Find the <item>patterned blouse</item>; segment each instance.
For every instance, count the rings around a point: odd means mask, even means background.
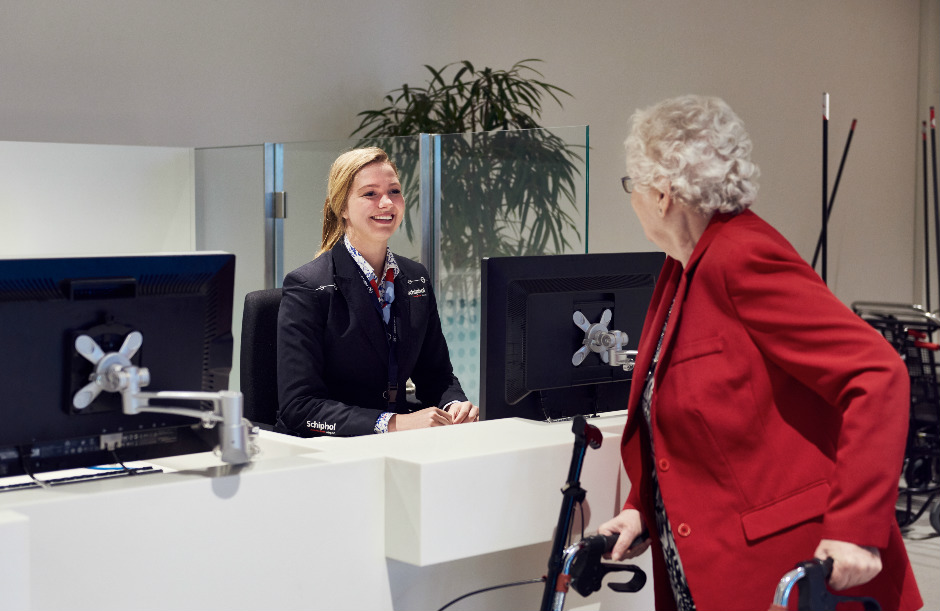
[[[651,484],[654,497],[654,508],[659,538],[669,579],[676,602],[679,611],[695,611],[695,605],[692,599],[672,530],[662,498],[658,480],[653,442],[651,419],[651,402],[654,389],[654,373],[658,360],[663,339],[671,312],[671,306],[663,327],[646,380],[641,400],[641,408],[646,422],[650,437],[650,447],[654,458],[651,476]]]

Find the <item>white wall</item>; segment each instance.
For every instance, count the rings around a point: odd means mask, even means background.
[[[860,121],[838,195],[830,232],[830,285],[846,303],[859,298],[907,301],[912,298],[913,282],[911,237],[913,213],[917,101],[916,77],[919,3],[914,1],[743,2],[738,0],[711,0],[707,2],[588,2],[559,4],[542,11],[538,0],[486,1],[467,4],[460,15],[462,50],[469,55],[474,37],[502,41],[489,49],[475,49],[480,62],[531,55],[546,59],[546,76],[577,94],[562,113],[550,113],[549,124],[586,122],[592,126],[591,201],[591,250],[639,250],[647,245],[617,182],[623,171],[622,143],[631,111],[666,97],[692,91],[724,97],[744,119],[755,142],[754,158],[763,170],[761,193],[755,210],[780,228],[804,256],[810,259],[819,229],[821,212],[821,100],[824,90],[831,94],[830,151],[830,182],[834,176],[852,117]]]
[[[225,2],[178,0],[89,0],[80,3],[4,0],[0,4],[0,125],[7,140],[197,147],[346,137],[357,124],[356,111],[381,105],[383,93],[405,82],[419,85],[427,74],[421,66],[468,59],[479,65],[505,67],[522,58],[542,57],[545,79],[574,93],[563,109],[549,107],[543,119],[546,125],[590,124],[592,128],[590,250],[649,250],[618,186],[623,164],[622,142],[631,110],[686,91],[725,97],[746,121],[756,143],[755,158],[763,169],[762,192],[756,210],[780,228],[806,258],[811,257],[819,226],[821,191],[821,93],[831,93],[830,181],[834,176],[851,119],[860,120],[836,203],[830,238],[830,285],[845,302],[861,298],[912,301],[919,290],[916,224],[918,127],[930,101],[918,97],[920,38],[938,38],[938,0],[796,0],[789,2],[749,2],[741,0],[587,0],[578,3],[537,0],[498,0],[378,3],[367,0],[229,0]],[[937,46],[924,45],[926,73],[938,72]]]
[[[193,150],[184,148],[36,143],[26,142],[0,142],[0,257],[11,257],[192,251],[195,247],[194,189]]]

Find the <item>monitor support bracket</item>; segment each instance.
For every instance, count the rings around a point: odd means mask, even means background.
[[[252,423],[243,418],[243,393],[225,390],[217,392],[175,391],[141,392],[141,388],[150,384],[150,374],[147,368],[134,366],[130,360],[143,343],[142,333],[133,330],[125,339],[120,349],[116,352],[105,353],[93,339],[86,335],[79,336],[75,342],[76,351],[95,366],[89,383],[74,394],[72,404],[78,410],[86,409],[102,391],[121,393],[123,413],[131,415],[148,412],[180,415],[200,419],[204,428],[213,428],[220,423],[218,452],[224,462],[236,465],[248,463],[257,451]],[[151,399],[187,401],[210,401],[214,407],[211,411],[192,408],[149,405]]]
[[[580,310],[573,313],[573,323],[583,331],[585,335],[581,348],[572,355],[572,364],[577,367],[584,361],[590,352],[598,353],[603,363],[613,366],[622,366],[625,371],[633,371],[637,351],[624,349],[628,342],[628,334],[617,330],[609,331],[608,326],[612,318],[611,309],[605,309],[598,323],[591,324]]]

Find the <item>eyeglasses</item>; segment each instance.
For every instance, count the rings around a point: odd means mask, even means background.
[[[632,193],[634,186],[633,179],[628,176],[623,176],[621,180],[624,191],[629,194]]]

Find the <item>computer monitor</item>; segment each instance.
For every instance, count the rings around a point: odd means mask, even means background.
[[[219,434],[206,430],[190,417],[158,413],[124,414],[119,393],[101,392],[89,404],[76,407],[75,394],[88,385],[96,370],[91,361],[76,350],[76,338],[83,334],[93,339],[105,353],[117,352],[132,330],[142,334],[142,342],[130,362],[149,371],[148,391],[217,391],[227,389],[233,346],[231,330],[235,256],[221,253],[177,254],[0,260],[0,455],[0,477],[137,460],[213,450]]]
[[[646,252],[484,258],[482,262],[481,419],[516,417],[538,420],[551,420],[625,409],[632,373],[622,366],[604,362],[601,352],[589,352],[576,366],[574,356],[583,346],[585,338],[584,320],[593,325],[601,323],[606,310],[610,312],[606,329],[627,333],[628,341],[624,349],[636,349],[645,316],[665,254]],[[581,327],[574,320],[575,311],[584,314]]]

